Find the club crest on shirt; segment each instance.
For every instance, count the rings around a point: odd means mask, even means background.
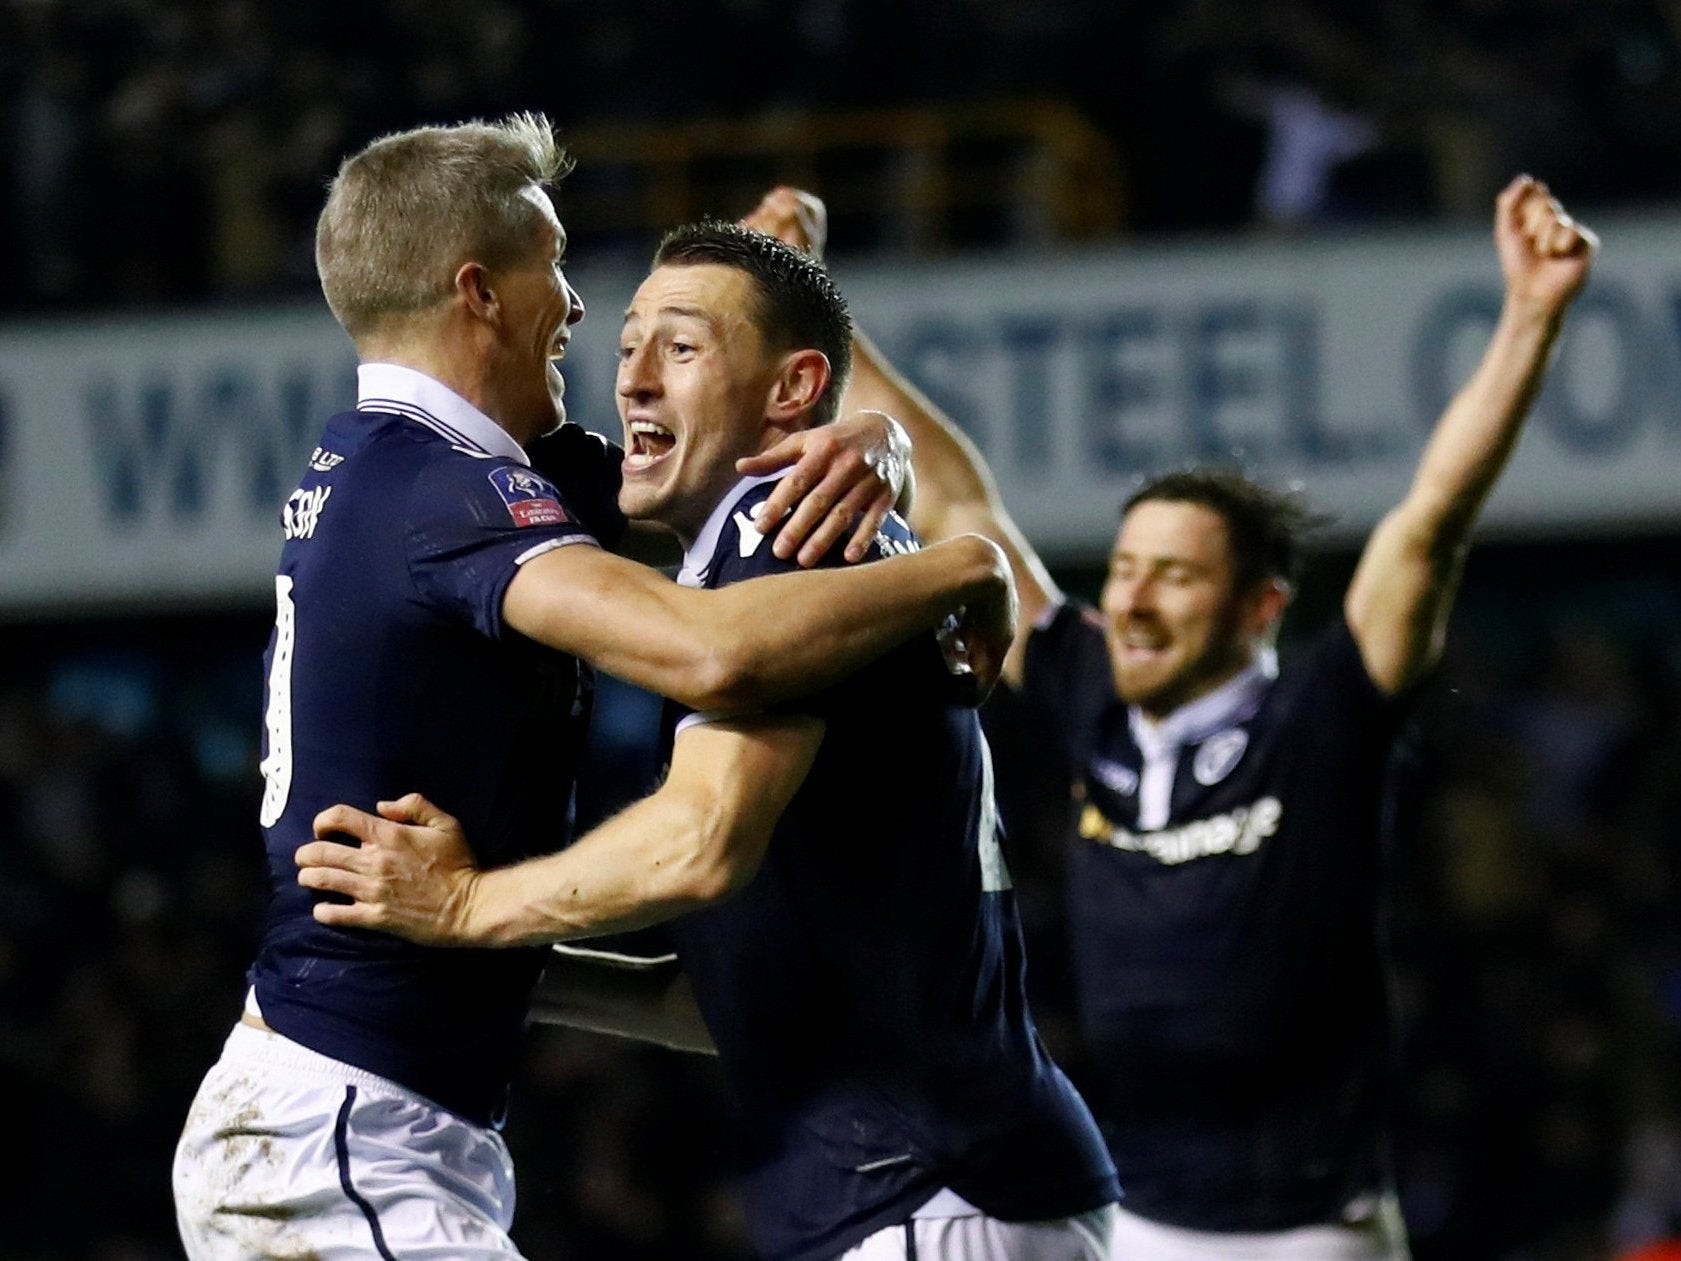
[[[570,520],[557,498],[553,487],[544,479],[525,469],[509,466],[503,466],[490,471],[489,478],[506,506],[513,521],[519,527],[562,524]]]
[[[734,514],[738,532],[738,550],[741,558],[746,559],[754,555],[767,536],[759,531],[756,522],[764,506],[762,502],[753,507],[749,513],[738,511]]]
[[[1101,758],[1094,758],[1091,763],[1091,769],[1094,776],[1112,791],[1124,796],[1132,796],[1138,791],[1139,775],[1137,771],[1121,763]]]
[[[1201,744],[1194,758],[1192,770],[1195,780],[1203,786],[1212,786],[1225,778],[1242,758],[1249,740],[1248,733],[1239,727],[1215,734]]]

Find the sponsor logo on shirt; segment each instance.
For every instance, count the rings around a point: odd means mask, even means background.
[[[331,493],[332,487],[323,486],[311,489],[304,488],[294,491],[283,506],[282,513],[283,535],[286,540],[312,538],[318,526],[323,509]]]
[[[555,496],[554,488],[542,478],[522,468],[502,466],[489,473],[490,480],[505,504],[515,524],[519,527],[563,524],[571,520]]]
[[[325,473],[333,470],[338,464],[342,463],[345,457],[340,454],[328,451],[320,447],[316,447],[313,451],[309,466],[313,470]]]
[[[1177,865],[1192,860],[1220,854],[1247,855],[1258,851],[1263,841],[1277,833],[1282,817],[1282,805],[1276,797],[1268,796],[1225,813],[1152,832],[1136,833],[1112,823],[1096,806],[1087,804],[1080,818],[1081,837],[1123,851],[1146,854],[1164,865]]]
[[[1197,782],[1205,787],[1214,785],[1226,777],[1241,759],[1247,747],[1249,736],[1245,730],[1233,728],[1213,735],[1199,747],[1193,761],[1193,774]]]

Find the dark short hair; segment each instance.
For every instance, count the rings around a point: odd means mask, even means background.
[[[674,228],[660,240],[652,265],[720,265],[744,271],[751,279],[757,298],[754,319],[768,345],[778,349],[815,348],[827,356],[832,374],[828,389],[812,410],[813,423],[819,425],[833,420],[851,368],[852,321],[844,298],[821,262],[769,235],[728,221],[708,219]]]
[[[1173,471],[1150,479],[1127,499],[1122,512],[1123,519],[1136,505],[1146,502],[1194,503],[1214,511],[1226,522],[1237,590],[1245,590],[1262,581],[1277,579],[1294,584],[1300,568],[1303,535],[1326,523],[1327,518],[1311,511],[1300,491],[1273,489],[1234,469],[1198,468]]]

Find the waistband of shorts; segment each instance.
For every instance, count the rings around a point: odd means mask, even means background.
[[[985,1212],[948,1187],[943,1187],[911,1214],[913,1219],[944,1219],[986,1216]],[[1070,1215],[1067,1219],[1050,1219],[1082,1223],[1105,1237],[1118,1206],[1112,1202],[1083,1212]]]
[[[949,1188],[940,1188],[911,1215],[916,1219],[960,1218],[984,1215],[980,1209]]]
[[[283,1070],[325,1081],[363,1086],[385,1093],[410,1098],[421,1099],[415,1092],[392,1080],[314,1051],[270,1029],[262,1029],[236,1022],[223,1046],[222,1062]]]

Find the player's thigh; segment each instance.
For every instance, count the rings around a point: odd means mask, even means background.
[[[1357,1225],[1328,1225],[1259,1233],[1224,1233],[1189,1230],[1156,1222],[1119,1209],[1116,1213],[1110,1261],[1408,1261],[1409,1253],[1398,1206],[1392,1197],[1385,1197],[1372,1218]]]
[[[340,1082],[277,1080],[260,1065],[222,1062],[209,1072],[190,1111],[173,1166],[175,1199],[182,1242],[191,1261],[231,1261],[295,1255],[326,1261],[383,1261],[387,1258],[518,1261],[521,1255],[507,1233],[513,1210],[512,1170],[500,1136],[464,1123],[411,1094]]]
[[[921,1218],[876,1232],[843,1256],[842,1261],[1107,1261],[1113,1226],[1112,1205],[1073,1217],[1037,1222],[1007,1222],[981,1215]]]

